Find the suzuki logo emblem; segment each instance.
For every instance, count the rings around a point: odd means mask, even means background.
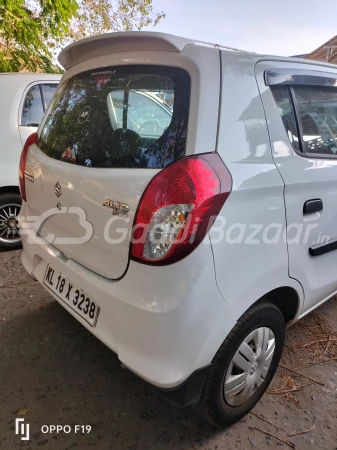
[[[62,188],[59,182],[57,182],[54,187],[54,191],[57,197],[60,197],[62,194],[61,188],[62,190]]]

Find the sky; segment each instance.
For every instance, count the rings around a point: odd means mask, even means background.
[[[336,3],[331,0],[318,1],[308,0],[231,0],[153,0],[154,12],[165,11],[166,17],[154,28],[150,26],[148,30],[168,33],[237,48],[258,53],[288,56],[309,53],[337,34],[337,10]]]

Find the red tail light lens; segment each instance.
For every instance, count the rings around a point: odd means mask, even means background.
[[[131,245],[131,259],[148,264],[163,265],[175,262],[183,258],[193,251],[203,239],[216,218],[231,191],[232,182],[231,175],[219,156],[212,153],[185,158],[169,165],[152,179],[144,193],[139,205],[135,219],[133,237]]]
[[[38,138],[38,134],[39,133],[35,132],[28,137],[26,141],[22,151],[20,160],[19,173],[20,189],[21,195],[24,201],[26,201],[25,175],[26,165],[27,154],[30,146],[36,143]]]

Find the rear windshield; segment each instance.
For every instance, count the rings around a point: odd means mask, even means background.
[[[86,72],[75,76],[65,82],[57,92],[45,119],[38,143],[39,148],[50,157],[66,162],[84,166],[100,168],[163,168],[168,164],[184,156],[185,152],[190,98],[190,78],[186,71],[176,68],[153,66],[121,66]]]

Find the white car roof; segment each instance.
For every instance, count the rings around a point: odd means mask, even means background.
[[[31,73],[24,73],[10,72],[6,72],[4,73],[0,73],[0,76],[9,77],[25,80],[35,79],[48,80],[53,79],[53,80],[57,79],[61,79],[62,75],[63,74],[59,74]]]
[[[0,86],[8,86],[12,90],[20,87],[21,86],[26,86],[32,83],[41,81],[42,82],[49,82],[54,81],[58,82],[61,79],[62,75],[58,74],[51,74],[29,73],[0,73]]]
[[[300,62],[303,64],[310,64],[337,69],[335,65],[307,60],[299,58],[274,56],[258,54],[235,48],[225,46],[220,44],[216,44],[185,38],[163,33],[136,31],[124,32],[108,33],[87,38],[78,41],[71,44],[62,50],[58,57],[60,63],[66,70],[78,63],[93,57],[100,56],[106,54],[117,53],[127,51],[157,51],[182,52],[187,45],[195,45],[212,48],[216,48],[224,52],[228,51],[237,53],[238,57],[244,57],[252,63],[263,60],[273,60],[289,62]]]

